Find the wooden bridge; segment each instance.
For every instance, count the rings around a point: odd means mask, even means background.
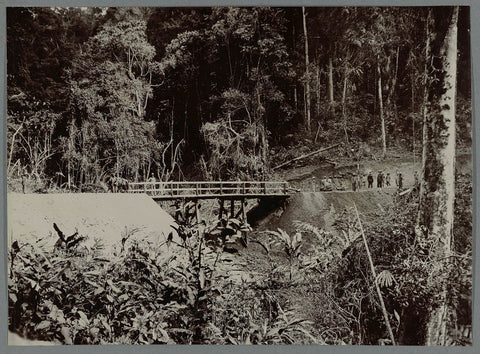
[[[135,182],[129,183],[128,193],[144,193],[156,200],[187,199],[226,199],[233,200],[238,199],[272,197],[289,197],[289,187],[288,182],[281,182],[261,181],[263,182],[249,181],[188,181],[184,182]]]

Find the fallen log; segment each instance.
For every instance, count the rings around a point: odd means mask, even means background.
[[[285,162],[281,164],[274,167],[273,166],[273,170],[289,165],[291,163],[317,154],[331,149],[336,147],[340,145],[340,143],[334,145],[324,148],[322,148],[313,152],[300,156]]]
[[[337,164],[337,162],[331,160],[326,158],[325,158],[322,160],[334,166],[334,168]]]
[[[402,196],[411,192],[413,188],[408,188],[410,189],[407,189],[399,193],[399,196]]]

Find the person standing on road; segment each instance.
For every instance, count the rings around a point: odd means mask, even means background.
[[[327,180],[327,189],[328,191],[332,191],[333,189],[333,181],[332,176],[329,176]]]
[[[372,172],[370,171],[367,178],[368,184],[368,188],[373,188],[373,185],[374,179],[372,175]]]
[[[382,187],[382,183],[381,181],[382,177],[381,176],[381,171],[378,171],[377,178],[377,188],[381,188]]]
[[[322,177],[320,181],[320,189],[321,191],[325,190],[326,186],[326,178],[324,177]]]
[[[398,175],[398,189],[402,189],[403,185],[403,177],[401,171]]]
[[[150,178],[149,177],[148,181],[150,184],[150,186],[149,186],[151,190],[154,190],[156,186],[155,184],[156,182],[156,178],[155,178],[153,173],[151,173]]]
[[[386,184],[386,187],[390,187],[391,183],[391,177],[389,172],[387,172],[385,180]]]

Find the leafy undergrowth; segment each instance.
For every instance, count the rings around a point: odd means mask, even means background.
[[[343,251],[343,258],[331,268],[332,282],[335,286],[336,299],[340,308],[349,309],[351,322],[349,326],[358,338],[356,343],[369,344],[377,344],[388,343],[385,326],[378,298],[375,293],[374,284],[379,283],[396,340],[400,344],[420,344],[424,342],[426,314],[438,305],[437,297],[444,285],[439,279],[447,279],[448,306],[447,333],[446,345],[471,345],[472,246],[471,177],[459,175],[456,182],[456,197],[454,239],[453,250],[450,256],[439,262],[431,256],[430,251],[435,241],[416,237],[414,230],[418,205],[418,191],[414,189],[409,193],[401,197],[397,195],[395,202],[383,211],[369,216],[364,228],[377,272],[377,279],[373,279],[370,272],[364,246],[360,238],[355,238],[349,247]],[[337,227],[345,232],[349,231],[354,235],[359,235],[358,224],[345,217],[338,221]],[[439,272],[448,272],[448,277],[438,277]]]
[[[49,250],[30,244],[12,243],[9,255],[9,329],[30,338],[69,344],[169,344],[390,344],[375,287],[375,281],[380,287],[396,342],[403,344],[414,344],[422,342],[422,314],[435,306],[435,297],[442,285],[434,276],[437,271],[428,255],[429,240],[415,240],[414,229],[418,195],[413,191],[395,199],[391,206],[362,217],[369,246],[378,275],[375,280],[370,272],[357,221],[349,209],[335,214],[334,230],[325,230],[304,222],[295,223],[296,232],[288,233],[280,229],[262,233],[260,237],[248,240],[248,248],[240,252],[229,247],[234,240],[245,242],[249,226],[233,218],[224,218],[213,224],[197,220],[198,210],[192,202],[178,207],[175,213],[181,243],[170,242],[162,248],[146,242],[133,241],[125,245],[122,252],[114,257],[105,255],[99,242],[87,249],[80,236],[74,235]],[[471,227],[471,177],[459,176],[457,181],[456,222],[454,234],[455,251],[448,260],[449,292],[448,345],[470,345],[471,305],[472,280]]]
[[[334,212],[334,230],[326,231],[313,225],[302,222],[292,223],[297,232],[288,234],[281,230],[259,234],[249,242],[249,247],[243,253],[248,261],[244,269],[269,276],[263,278],[268,295],[289,304],[301,318],[305,318],[312,322],[312,333],[327,344],[390,344],[374,282],[379,284],[395,339],[398,344],[422,344],[424,325],[420,319],[437,305],[437,296],[443,285],[435,274],[448,271],[448,291],[447,345],[472,345],[471,323],[472,297],[472,178],[468,175],[457,175],[453,253],[442,264],[436,264],[429,254],[433,241],[416,239],[414,232],[418,203],[418,191],[414,189],[409,193],[394,196],[394,201],[383,209],[377,209],[361,216],[377,275],[376,279],[372,277],[358,223],[352,209]]]
[[[233,282],[228,277],[228,254],[224,254],[225,243],[212,241],[240,237],[249,228],[234,219],[227,219],[209,227],[196,221],[192,205],[187,205],[177,211],[178,233],[183,242],[177,244],[171,240],[168,253],[146,242],[133,241],[125,245],[123,252],[115,257],[105,255],[99,242],[88,248],[83,245],[83,236],[75,235],[58,243],[54,249],[47,250],[31,244],[15,242],[11,245],[9,256],[9,329],[26,337],[66,344],[164,344],[253,343],[257,344],[322,343],[320,339],[312,335],[311,323],[302,318],[286,303],[272,295],[269,289],[259,285],[263,280],[253,283]]]

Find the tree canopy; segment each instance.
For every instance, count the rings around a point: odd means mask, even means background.
[[[97,183],[110,174],[134,180],[142,180],[153,174],[162,179],[195,177],[211,179],[266,178],[278,151],[291,141],[314,148],[335,140],[343,140],[346,153],[354,144],[363,143],[375,147],[412,149],[416,141],[420,146],[422,117],[425,104],[425,90],[432,68],[426,60],[428,12],[426,8],[364,7],[306,8],[250,7],[218,7],[214,8],[7,8],[8,101],[8,149],[9,173],[29,173],[44,177],[64,176],[58,182],[79,186],[86,183]],[[457,118],[458,143],[470,143],[470,62],[468,8],[462,8],[459,17],[459,59],[457,104],[461,109]]]

